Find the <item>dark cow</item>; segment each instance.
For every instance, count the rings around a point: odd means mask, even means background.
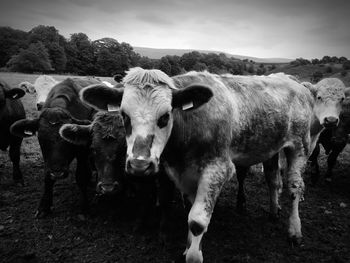
[[[90,125],[68,124],[64,124],[60,129],[60,134],[62,138],[73,144],[90,147],[96,169],[97,169],[98,181],[96,188],[96,192],[102,194],[117,192],[122,188],[124,181],[124,168],[126,152],[125,130],[123,125],[123,121],[119,111],[111,113],[97,113]]]
[[[26,119],[15,122],[11,127],[11,132],[17,136],[26,137],[33,136],[37,131],[38,140],[41,148],[45,166],[44,175],[45,173],[45,183],[44,192],[36,215],[40,217],[44,216],[50,212],[53,201],[53,188],[55,181],[67,177],[69,170],[69,166],[73,159],[77,158],[76,181],[81,191],[80,206],[81,212],[85,212],[87,208],[87,198],[86,189],[90,179],[91,171],[88,160],[89,156],[89,149],[85,147],[73,145],[62,139],[59,134],[60,127],[64,124],[89,124],[95,112],[92,108],[83,103],[78,96],[80,90],[85,86],[92,84],[101,83],[95,80],[73,79],[68,78],[54,86],[48,95],[47,99],[38,118],[32,120]]]
[[[278,193],[278,186],[274,183],[279,174],[278,157],[280,151],[285,151],[288,164],[287,175],[291,206],[288,228],[289,236],[294,243],[299,243],[302,236],[298,207],[304,191],[304,184],[301,174],[323,128],[324,123],[328,126],[335,125],[338,117],[336,113],[344,96],[344,90],[336,90],[331,98],[335,108],[328,114],[323,109],[321,100],[316,103],[313,95],[320,92],[315,90],[309,90],[302,85],[283,74],[268,76],[235,76],[229,75],[221,76],[204,72],[192,72],[171,78],[159,70],[146,70],[139,68],[132,68],[123,79],[124,89],[107,88],[101,85],[93,85],[82,90],[81,95],[82,100],[97,108],[105,110],[109,107],[120,105],[125,125],[127,141],[127,152],[126,171],[146,177],[158,171],[160,162],[165,166],[166,172],[192,204],[188,217],[188,243],[184,254],[187,262],[203,262],[201,246],[202,237],[208,228],[216,201],[223,186],[235,174],[235,164],[239,167],[247,167],[260,162],[269,162],[265,169],[271,193]],[[277,213],[278,195],[273,195],[271,213]]]
[[[326,182],[329,183],[332,181],[332,171],[336,163],[337,157],[343,150],[347,144],[349,140],[350,128],[350,98],[346,98],[343,104],[342,110],[340,114],[340,120],[339,124],[336,128],[324,130],[320,135],[318,143],[309,159],[311,165],[314,170],[312,176],[312,183],[316,184],[319,178],[320,173],[319,169],[318,160],[318,156],[320,152],[320,145],[322,145],[325,150],[325,153],[328,155],[327,162],[328,165],[327,170],[325,177]],[[346,93],[350,93],[348,88]]]
[[[0,79],[0,149],[4,151],[9,147],[9,155],[11,160],[13,164],[13,179],[15,183],[23,183],[23,179],[21,171],[19,166],[20,156],[20,149],[22,141],[22,138],[10,134],[10,126],[16,121],[25,118],[25,113],[22,102],[18,99],[25,95],[25,91],[19,88],[10,88],[8,84],[4,81]]]
[[[98,112],[90,125],[68,124],[64,124],[60,129],[60,136],[72,144],[89,146],[91,150],[98,177],[98,182],[95,190],[99,194],[123,193],[125,197],[130,195],[135,196],[138,203],[136,208],[138,213],[138,222],[135,227],[135,230],[139,228],[145,223],[145,219],[151,214],[149,213],[155,206],[157,197],[161,199],[168,198],[169,192],[171,193],[173,189],[171,183],[165,179],[157,176],[153,178],[133,177],[125,177],[125,168],[126,146],[125,131],[122,117],[119,110],[111,109],[111,112]],[[169,207],[162,207],[162,213],[168,213]],[[163,186],[162,190],[159,194],[157,186],[159,183]],[[161,226],[162,234],[165,227],[165,222],[161,221]],[[146,183],[149,187],[144,187]],[[167,190],[165,194],[163,190]]]

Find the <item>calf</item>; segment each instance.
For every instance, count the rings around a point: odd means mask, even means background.
[[[350,129],[350,98],[346,98],[343,104],[342,110],[340,114],[340,118],[339,124],[336,128],[325,130],[321,133],[317,144],[312,154],[309,159],[314,170],[312,176],[312,183],[316,184],[319,178],[320,173],[319,169],[318,160],[318,156],[320,152],[320,143],[326,151],[324,152],[328,155],[327,162],[328,165],[327,170],[325,177],[326,182],[330,183],[332,180],[332,171],[336,163],[337,157],[343,150],[347,144],[349,139]],[[346,93],[350,93],[350,89],[346,89]]]
[[[72,144],[90,146],[95,167],[97,168],[98,182],[96,188],[97,194],[108,194],[122,192],[127,195],[127,193],[134,195],[137,199],[139,203],[137,207],[139,217],[135,229],[139,228],[148,216],[150,211],[155,205],[158,191],[157,186],[159,183],[171,193],[173,189],[171,183],[157,177],[145,180],[141,177],[125,177],[125,168],[126,146],[125,131],[122,117],[119,110],[109,112],[98,112],[95,116],[91,124],[87,125],[69,124],[64,124],[60,129],[60,136]],[[159,199],[167,198],[168,193],[161,191],[158,196]],[[163,214],[168,213],[168,207],[161,207]],[[162,233],[166,226],[164,221],[161,221],[161,227]],[[149,187],[147,188],[143,187],[146,183]]]
[[[22,141],[22,138],[15,136],[10,133],[10,126],[16,121],[25,118],[25,113],[22,102],[18,99],[25,95],[25,93],[22,89],[18,88],[14,88],[10,89],[9,85],[4,81],[0,79],[0,149],[4,151],[9,147],[9,154],[11,161],[13,164],[13,179],[15,183],[23,183],[23,177],[19,166],[20,156],[20,149]]]
[[[124,167],[126,151],[125,132],[122,117],[118,111],[111,113],[97,113],[90,125],[66,124],[60,128],[60,136],[72,144],[90,147],[95,166],[97,170],[98,180],[96,192],[100,194],[112,193],[121,190],[124,180]]]
[[[123,79],[124,88],[114,89],[99,85],[93,85],[81,90],[81,99],[99,109],[105,110],[109,107],[119,105],[123,115],[127,141],[127,158],[125,167],[128,173],[147,177],[159,171],[160,161],[165,166],[166,172],[183,194],[187,196],[192,205],[188,218],[188,242],[184,254],[187,262],[202,262],[203,258],[201,246],[202,238],[209,225],[216,201],[224,184],[234,175],[236,167],[247,167],[260,162],[268,162],[265,169],[269,181],[273,182],[278,175],[278,153],[284,149],[289,166],[287,170],[288,188],[291,199],[291,208],[288,227],[289,238],[296,244],[302,238],[298,206],[304,191],[304,184],[301,174],[327,118],[336,116],[324,114],[322,108],[314,114],[315,103],[311,92],[301,84],[283,75],[273,76],[235,76],[229,75],[221,76],[204,72],[192,72],[171,78],[159,70],[144,70],[140,68],[132,68]],[[345,91],[339,90],[336,95],[337,107]],[[278,200],[273,198],[272,212],[277,211]],[[271,192],[277,192],[277,185],[270,183]]]
[[[88,161],[89,155],[89,151],[88,147],[74,145],[62,139],[59,134],[59,130],[63,124],[89,124],[95,112],[92,108],[86,105],[80,100],[78,95],[80,90],[85,86],[92,84],[101,83],[94,80],[69,79],[69,78],[54,86],[48,95],[39,117],[32,120],[26,119],[15,122],[11,127],[11,132],[17,136],[28,137],[37,133],[38,140],[40,145],[45,165],[44,172],[44,192],[39,205],[36,215],[41,218],[51,212],[51,208],[53,201],[53,189],[55,181],[68,177],[69,166],[73,159],[77,158],[77,166],[75,175],[77,184],[81,191],[80,204],[80,212],[85,213],[88,206],[86,189],[90,178],[91,172]]]

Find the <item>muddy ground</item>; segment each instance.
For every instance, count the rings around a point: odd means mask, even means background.
[[[24,175],[25,187],[12,185],[12,167],[7,153],[0,152],[0,262],[172,262],[184,251],[186,240],[186,216],[177,193],[173,206],[172,229],[168,243],[164,246],[159,243],[156,224],[149,222],[145,231],[133,232],[136,215],[131,201],[123,201],[119,198],[95,199],[91,189],[91,209],[86,221],[80,221],[77,216],[78,191],[73,176],[55,185],[53,214],[45,219],[35,219],[34,215],[43,189],[43,163],[36,136],[24,140],[22,146],[21,167]],[[305,201],[300,204],[300,212],[304,240],[303,247],[293,248],[288,245],[286,231],[288,199],[285,193],[282,197],[283,209],[281,219],[277,222],[269,222],[268,217],[268,193],[266,183],[259,169],[255,169],[247,178],[246,185],[248,214],[242,216],[235,211],[236,193],[236,179],[229,182],[222,193],[218,202],[208,231],[203,241],[204,262],[350,262],[350,146],[348,145],[338,160],[334,173],[333,188],[329,189],[322,178],[316,187],[310,186],[310,171],[307,170],[304,176],[306,183]],[[0,76],[13,86],[24,80],[33,81],[36,76],[32,75],[1,73]],[[27,94],[22,100],[28,117],[38,116],[35,107],[35,96]],[[326,156],[322,150],[320,159],[322,176],[326,168]],[[66,76],[53,76],[61,80]]]

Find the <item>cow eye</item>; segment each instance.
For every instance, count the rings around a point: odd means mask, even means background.
[[[163,127],[167,126],[170,116],[169,113],[166,113],[164,114],[158,119],[157,124],[159,128],[163,128]]]
[[[341,102],[343,102],[345,98],[343,96],[341,99]]]
[[[130,118],[123,110],[121,114],[122,114],[122,115],[124,126],[126,133],[127,136],[131,134],[131,123]]]
[[[318,96],[317,99],[320,100],[323,98],[320,96]]]

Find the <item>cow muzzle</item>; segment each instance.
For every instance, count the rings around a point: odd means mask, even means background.
[[[110,183],[98,182],[96,188],[96,192],[99,194],[105,195],[106,194],[114,194],[120,191],[121,188],[119,183],[117,182]]]
[[[141,176],[144,175],[151,175],[157,172],[158,170],[158,166],[157,162],[151,159],[130,158],[129,158],[128,158],[126,162],[126,171],[128,174]]]
[[[335,117],[331,116],[329,117],[325,117],[324,119],[323,126],[326,128],[333,128],[337,126],[339,122],[339,119]]]

